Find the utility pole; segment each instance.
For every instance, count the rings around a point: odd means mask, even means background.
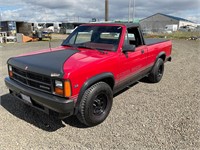
[[[133,0],[133,21],[134,23],[135,15],[135,0]]]
[[[129,0],[128,11],[128,22],[130,22],[131,14],[131,0]]]
[[[0,33],[2,31],[1,28],[2,15],[1,10],[0,11]]]
[[[108,21],[108,18],[109,8],[108,4],[109,6],[108,1],[109,0],[105,0],[105,21]]]
[[[128,22],[134,21],[135,17],[135,0],[129,0],[128,13]],[[132,9],[131,10],[131,8],[132,8]],[[132,19],[131,20],[131,18],[132,18]]]

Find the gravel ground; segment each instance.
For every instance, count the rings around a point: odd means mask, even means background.
[[[140,82],[115,97],[112,110],[106,121],[99,125],[91,128],[86,128],[78,122],[74,116],[61,121],[52,116],[49,116],[41,112],[37,111],[8,95],[8,91],[5,86],[3,80],[7,73],[6,60],[10,57],[18,54],[48,47],[48,42],[37,42],[21,44],[14,44],[0,45],[0,61],[1,65],[0,70],[0,93],[1,97],[0,104],[0,150],[9,149],[77,149],[115,149],[146,150],[158,150],[162,149],[171,150],[177,150],[181,149],[190,150],[200,150],[200,66],[200,45],[199,41],[173,40],[173,62],[165,64],[165,72],[162,80],[157,84],[151,84]],[[58,46],[62,40],[52,40],[52,47]]]

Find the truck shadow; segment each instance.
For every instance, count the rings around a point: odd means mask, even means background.
[[[57,130],[66,126],[67,125],[78,128],[87,128],[85,125],[81,124],[75,116],[70,117],[63,120],[57,118],[54,114],[50,115],[48,115],[43,112],[37,110],[28,105],[27,105],[20,101],[15,99],[14,97],[9,94],[4,94],[6,95],[1,96],[1,106],[3,107],[10,113],[18,118],[23,120],[41,129],[49,132],[53,132]]]
[[[138,84],[140,82],[136,82],[132,84],[130,84],[130,85],[125,87],[124,89],[120,91],[113,95],[115,96],[112,97],[115,97],[127,91],[131,88]]]
[[[149,81],[147,77],[143,77],[145,78],[142,78],[139,82],[151,84],[153,84],[153,83]]]
[[[0,105],[3,107],[10,113],[18,118],[23,120],[30,124],[31,124],[41,129],[49,132],[53,132],[61,128],[66,127],[66,125],[67,125],[78,128],[86,128],[88,127],[81,123],[80,123],[78,119],[74,116],[69,117],[63,120],[59,119],[58,118],[55,114],[48,115],[43,112],[31,107],[31,106],[25,104],[19,100],[16,100],[13,96],[9,94],[6,94],[2,96],[1,97]],[[128,86],[119,92],[114,95],[114,97],[115,97],[128,90],[140,82],[135,82],[137,83],[132,84],[129,86]]]

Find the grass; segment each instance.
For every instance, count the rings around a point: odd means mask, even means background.
[[[145,38],[160,38],[175,39],[188,39],[192,37],[200,37],[200,32],[186,32],[176,31],[178,32],[169,33],[171,34],[167,33],[156,33],[149,35],[145,35]]]

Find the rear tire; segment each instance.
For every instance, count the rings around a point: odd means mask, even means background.
[[[148,76],[148,80],[152,83],[158,83],[162,78],[164,71],[164,63],[163,59],[159,58],[158,59],[155,64],[153,68]]]
[[[104,82],[98,82],[87,89],[84,94],[82,98],[80,103],[78,112],[77,117],[79,120],[81,122],[87,126],[94,126],[99,124],[103,122],[107,117],[111,109],[113,100],[113,94],[112,90],[110,86]]]

